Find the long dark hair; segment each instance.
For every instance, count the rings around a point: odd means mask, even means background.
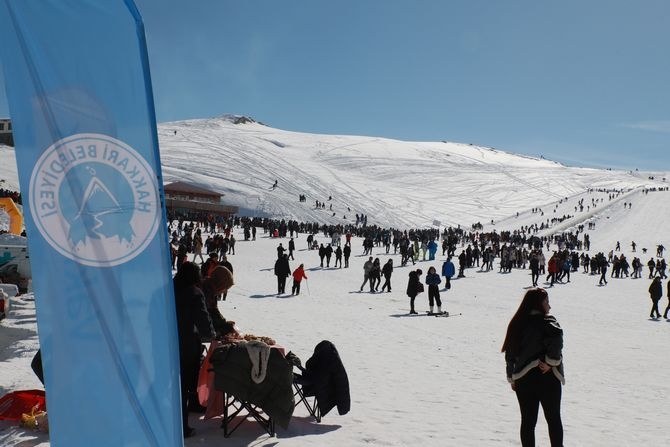
[[[196,264],[192,262],[186,261],[180,267],[174,278],[174,286],[179,289],[188,287],[194,285],[200,287],[201,283],[201,275],[200,268]]]
[[[515,355],[519,350],[523,331],[527,325],[530,316],[534,311],[538,311],[544,314],[543,301],[548,298],[548,293],[543,288],[535,288],[527,290],[518,309],[510,321],[508,325],[506,336],[500,352],[508,352]]]

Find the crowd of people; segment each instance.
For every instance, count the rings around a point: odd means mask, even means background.
[[[515,270],[529,270],[531,282],[517,312],[510,322],[502,349],[507,363],[507,376],[519,402],[522,445],[533,445],[539,405],[543,406],[552,445],[562,445],[563,431],[560,413],[561,389],[564,382],[562,358],[562,331],[556,319],[551,316],[547,289],[560,284],[568,287],[575,272],[594,276],[594,285],[606,287],[609,279],[652,279],[649,292],[652,301],[651,318],[660,318],[659,303],[663,295],[663,279],[667,278],[663,244],[658,244],[655,255],[644,262],[635,241],[630,241],[631,253],[622,253],[619,241],[609,252],[590,253],[590,238],[586,231],[595,229],[595,222],[587,221],[567,231],[547,236],[538,235],[539,230],[563,221],[565,216],[551,218],[546,222],[509,231],[484,231],[483,225],[473,225],[469,231],[459,227],[402,230],[358,223],[354,225],[339,225],[234,216],[223,221],[212,232],[209,222],[175,222],[171,228],[176,253],[173,266],[178,269],[202,259],[203,249],[211,260],[202,263],[201,275],[207,278],[212,265],[219,266],[226,256],[234,254],[234,228],[242,228],[246,240],[255,240],[257,228],[265,237],[278,238],[273,272],[277,279],[277,294],[286,294],[286,281],[292,277],[291,295],[300,295],[301,284],[308,280],[303,262],[295,270],[290,267],[297,238],[304,233],[308,251],[315,252],[314,269],[347,269],[352,251],[367,258],[362,267],[363,279],[357,291],[373,293],[391,292],[393,275],[397,266],[408,267],[405,292],[409,300],[409,315],[418,314],[415,306],[416,298],[427,289],[428,313],[443,313],[443,293],[452,288],[454,278],[465,277],[470,269],[507,274]],[[579,202],[575,212],[583,212],[601,205],[602,198],[589,203]],[[670,310],[670,281],[667,286],[668,305],[662,315],[666,319]],[[216,315],[216,300],[204,307]],[[374,253],[389,255],[384,263]],[[543,211],[539,208],[532,211],[543,217]],[[618,197],[619,192],[611,192],[610,199]],[[632,203],[624,202],[625,209],[631,209]],[[445,260],[436,261],[439,251]],[[352,245],[360,241],[360,248]],[[418,262],[422,268],[414,268]]]

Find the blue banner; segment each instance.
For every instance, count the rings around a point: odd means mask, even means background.
[[[132,0],[0,0],[0,51],[11,114],[30,254],[46,388],[52,446],[147,446],[166,447],[182,445],[178,343],[155,116],[143,24]]]

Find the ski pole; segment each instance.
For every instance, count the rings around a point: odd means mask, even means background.
[[[308,281],[309,280],[305,279],[306,287],[307,285],[308,296],[311,296],[310,290],[309,288]]]

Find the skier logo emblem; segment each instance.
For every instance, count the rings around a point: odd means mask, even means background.
[[[144,251],[157,232],[160,213],[156,175],[153,170],[137,151],[119,140],[100,134],[77,134],[58,141],[51,146],[41,155],[33,170],[30,183],[30,208],[33,219],[42,236],[55,250],[70,259],[84,265],[96,267],[110,267],[128,262]]]

